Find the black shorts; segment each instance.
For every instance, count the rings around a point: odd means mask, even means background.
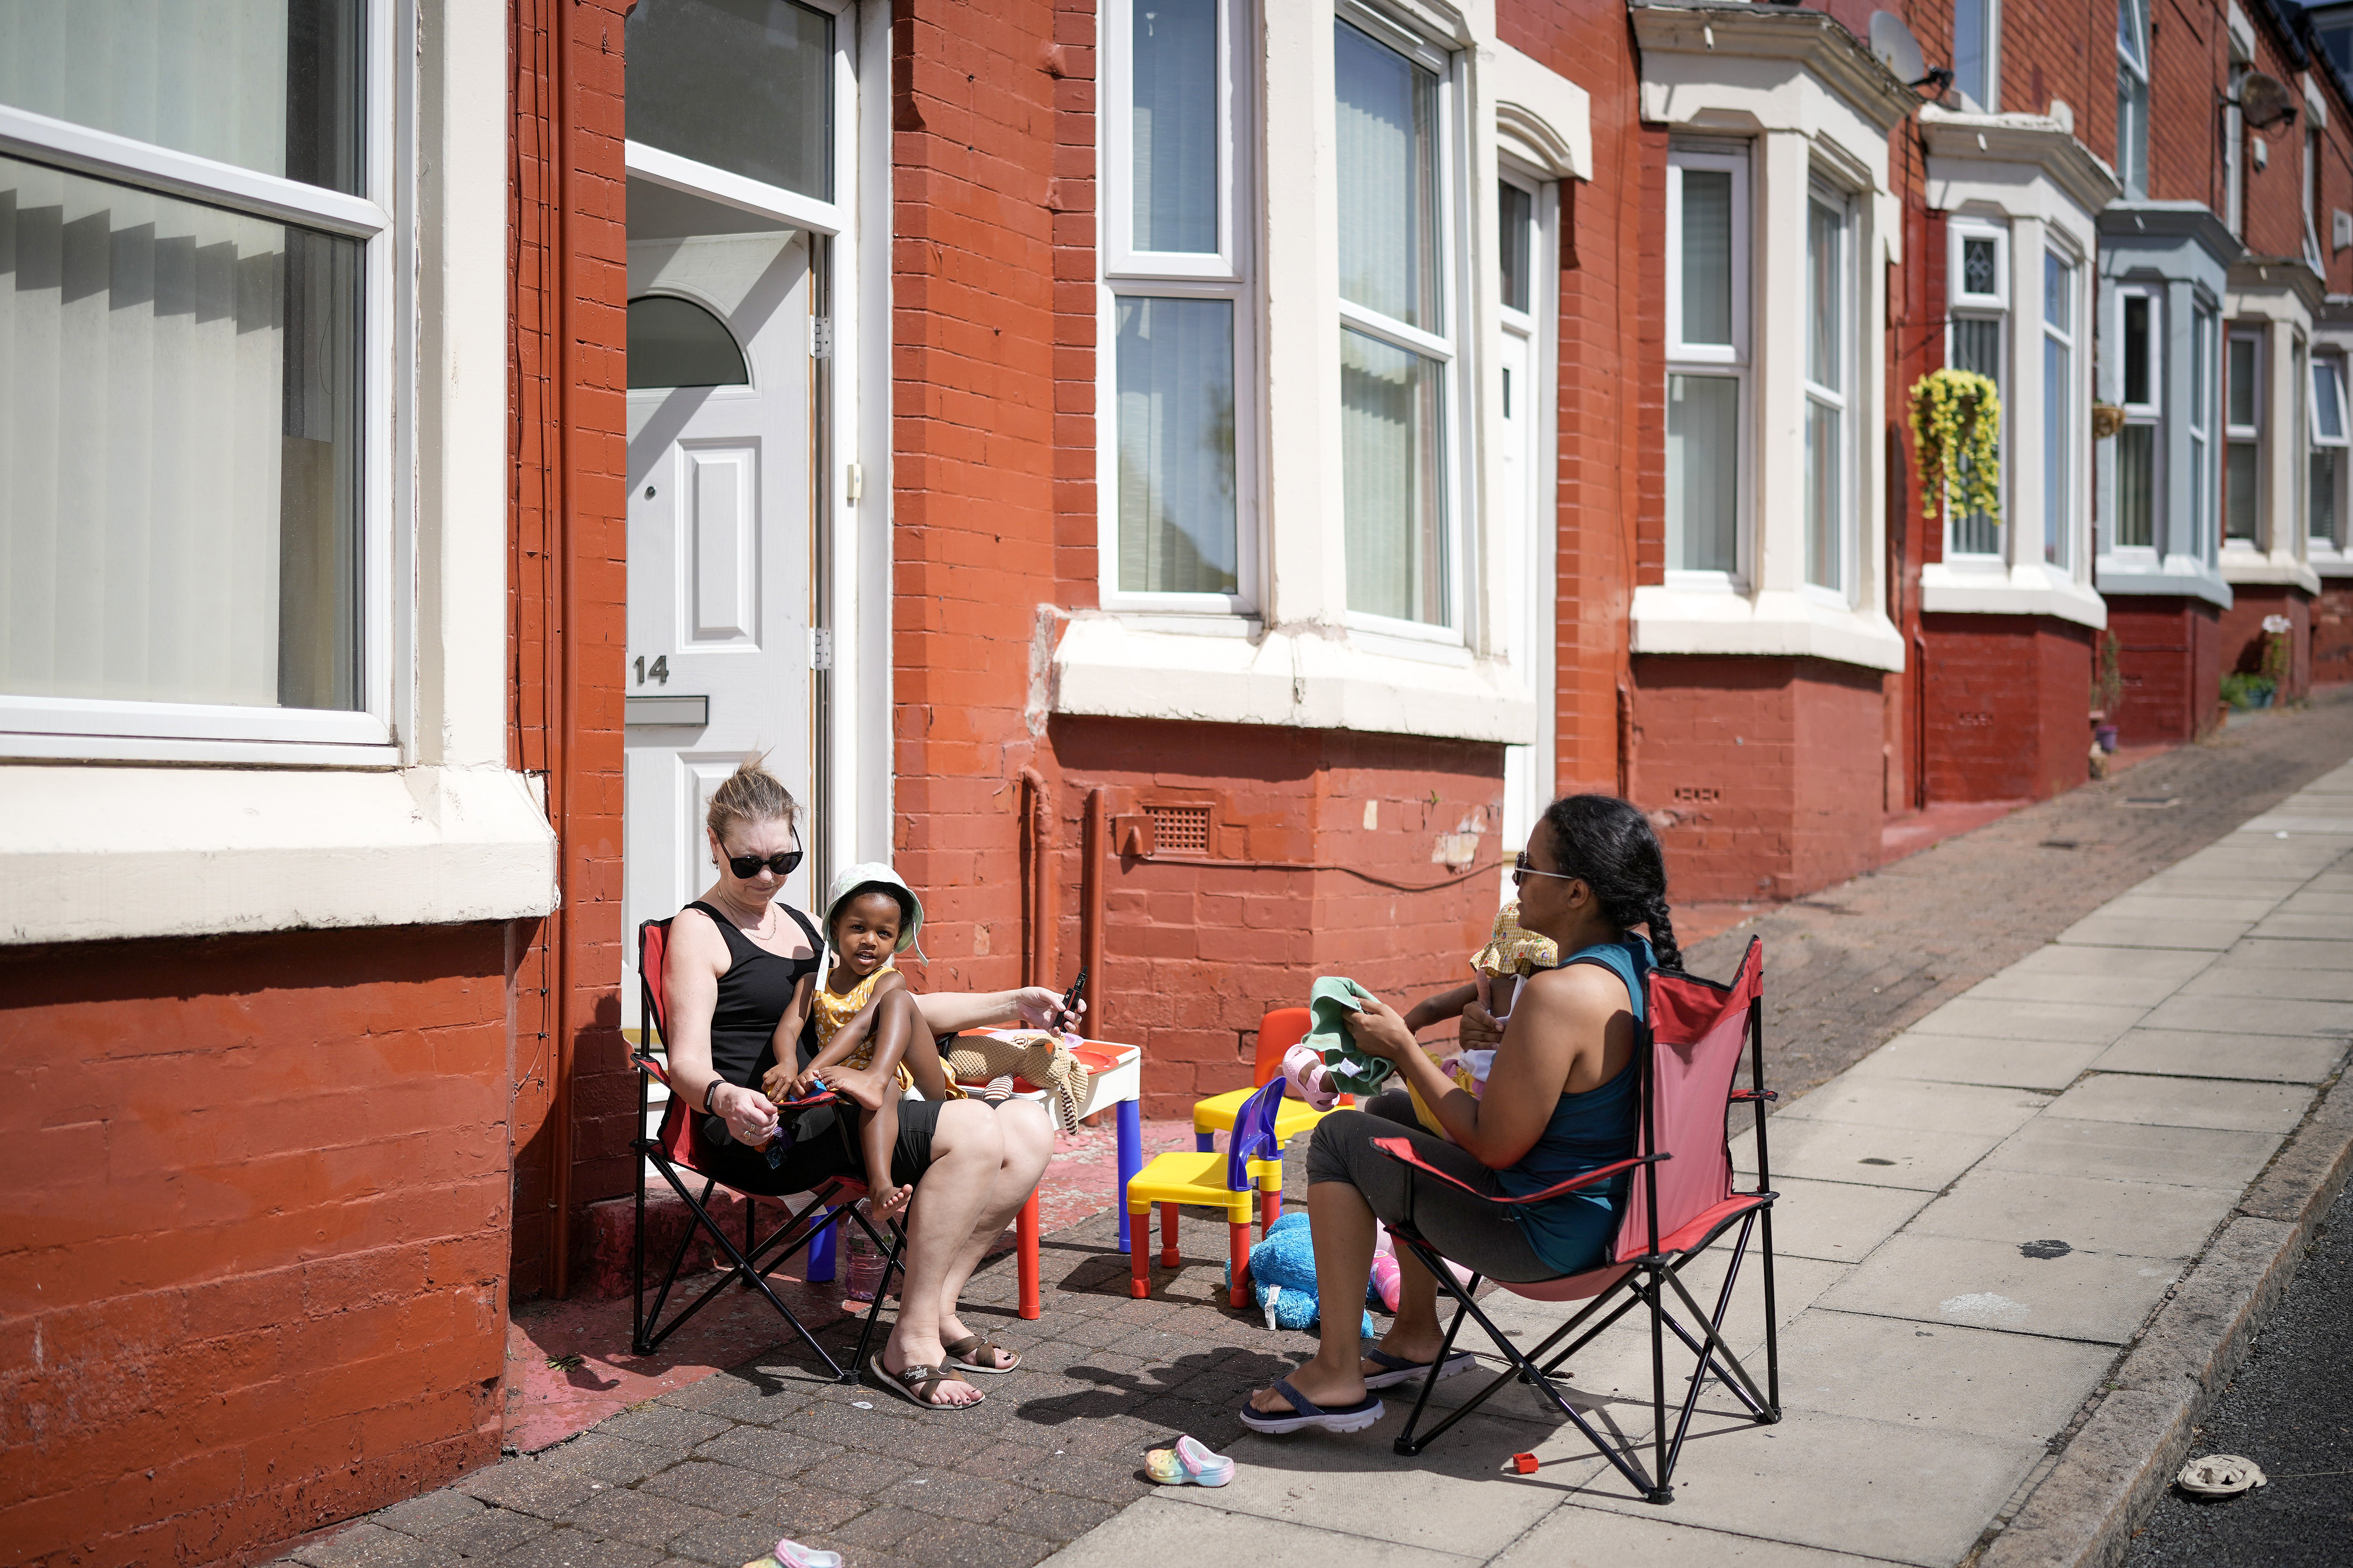
[[[777,1166],[770,1166],[765,1152],[712,1133],[724,1129],[719,1118],[697,1115],[696,1160],[702,1171],[738,1191],[773,1197],[811,1190],[828,1178],[843,1175],[863,1180],[863,1162],[856,1144],[855,1106],[837,1105],[805,1112],[791,1122],[796,1141]],[[904,1186],[918,1183],[931,1163],[933,1143],[941,1106],[938,1102],[911,1099],[899,1102],[897,1136],[892,1161],[892,1180]]]

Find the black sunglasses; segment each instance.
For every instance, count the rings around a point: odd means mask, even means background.
[[[778,877],[787,876],[801,865],[805,853],[802,848],[763,858],[757,855],[728,856],[727,862],[733,874],[740,879],[748,879],[756,875],[764,866]]]

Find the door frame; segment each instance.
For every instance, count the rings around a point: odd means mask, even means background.
[[[807,801],[812,888],[823,889],[837,869],[860,860],[891,860],[892,809],[889,436],[890,187],[889,0],[798,0],[834,16],[834,202],[821,202],[634,142],[624,143],[627,174],[791,225],[809,236],[811,316],[831,322],[831,353],[810,362],[810,626],[830,634],[831,665],[814,670],[811,692],[811,798]],[[873,80],[862,77],[860,62],[873,62]]]

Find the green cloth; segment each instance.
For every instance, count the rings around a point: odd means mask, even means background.
[[[1361,1001],[1375,999],[1373,994],[1347,977],[1326,977],[1315,980],[1309,1005],[1313,1022],[1303,1042],[1316,1052],[1324,1064],[1333,1089],[1362,1097],[1379,1091],[1396,1070],[1393,1063],[1366,1054],[1356,1045],[1345,1020],[1362,1011]]]

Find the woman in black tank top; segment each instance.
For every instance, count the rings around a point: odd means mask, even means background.
[[[774,1195],[809,1190],[830,1176],[862,1174],[856,1150],[829,1107],[798,1113],[781,1165],[770,1167],[764,1152],[779,1128],[779,1109],[758,1089],[764,1072],[797,1046],[824,946],[807,917],[781,901],[785,879],[802,860],[797,803],[754,760],[723,783],[709,808],[708,840],[719,879],[674,920],[663,973],[671,1089],[698,1111],[696,1164],[736,1190]],[[901,1315],[877,1363],[892,1388],[918,1403],[944,1408],[975,1405],[983,1396],[961,1373],[1011,1372],[1019,1357],[969,1332],[956,1313],[956,1299],[974,1269],[1035,1188],[1052,1150],[1052,1130],[1039,1108],[1019,1101],[997,1110],[976,1100],[904,1101],[899,1108],[901,1136],[892,1176],[917,1188],[908,1224]],[[1055,1024],[1060,997],[1043,987],[982,995],[931,994],[915,999],[934,1035],[1019,1021],[1038,1028]]]

